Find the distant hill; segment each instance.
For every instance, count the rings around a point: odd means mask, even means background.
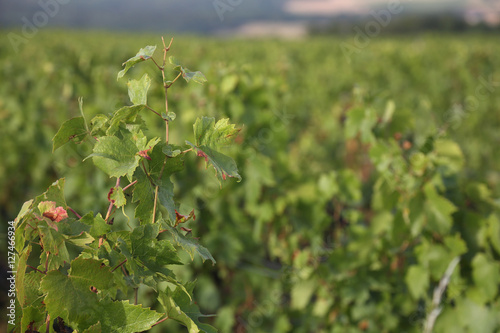
[[[229,1],[225,0],[143,0],[139,1],[121,0],[108,0],[104,1],[94,0],[78,1],[58,0],[62,2],[69,2],[61,6],[49,20],[47,26],[67,26],[79,28],[89,28],[119,30],[156,31],[163,31],[168,30],[184,32],[208,33],[231,28],[256,20],[283,21],[296,19],[293,15],[288,14],[283,11],[283,3],[287,0],[254,0],[250,1],[238,0]],[[37,1],[1,0],[0,5],[0,27],[20,26],[24,23],[21,18],[25,17],[31,21],[36,13],[44,10]]]
[[[370,0],[359,1],[355,3],[341,0],[142,0],[87,0],[83,1],[71,0],[0,0],[0,27],[20,27],[27,22],[39,26],[104,29],[109,30],[153,31],[170,31],[203,34],[224,33],[247,33],[255,30],[264,36],[268,31],[277,33],[281,30],[290,30],[305,31],[308,25],[317,33],[338,33],[352,30],[352,25],[371,18],[367,15],[370,8],[381,10],[388,6],[386,1]],[[422,23],[427,27],[436,26],[439,31],[439,26],[454,24],[460,29],[466,29],[471,21],[481,22],[487,18],[500,21],[500,3],[484,3],[480,0],[444,1],[423,1],[405,4],[404,15],[398,15],[387,30],[405,32]],[[351,13],[315,12],[310,10],[315,5],[330,7],[339,6],[340,10],[351,11]],[[452,15],[452,20],[442,21],[439,15]],[[430,13],[438,19],[419,18],[428,17]],[[365,12],[365,18],[358,15]]]

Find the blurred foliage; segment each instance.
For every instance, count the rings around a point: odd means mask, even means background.
[[[402,35],[428,33],[496,33],[500,32],[500,24],[492,25],[480,20],[474,24],[467,21],[463,12],[459,11],[453,12],[418,13],[418,11],[413,13],[404,13],[408,10],[403,11],[403,6],[398,3],[394,3],[393,7],[380,8],[371,12],[369,16],[362,17],[354,16],[343,16],[337,17],[328,23],[310,23],[309,32],[314,35],[321,34],[336,34],[349,35],[356,31],[353,27],[357,27],[373,32],[377,30],[384,36],[391,35]]]
[[[176,126],[170,141],[179,142],[199,114],[229,119],[242,127],[237,148],[228,152],[239,165],[243,180],[239,185],[229,180],[220,191],[217,179],[189,171],[205,167],[195,159],[186,161],[186,174],[179,174],[176,182],[178,195],[196,209],[197,220],[188,226],[218,261],[215,267],[199,262],[176,274],[187,281],[194,275],[199,279],[194,294],[202,310],[218,314],[210,322],[224,332],[420,332],[431,307],[432,294],[452,259],[462,257],[440,304],[444,308],[435,325],[435,332],[494,332],[500,330],[500,275],[499,156],[496,151],[500,140],[500,74],[500,46],[494,37],[464,35],[456,37],[373,38],[369,45],[348,56],[339,45],[354,42],[350,39],[316,38],[301,41],[253,40],[231,40],[185,37],[174,40],[179,58],[194,60],[188,66],[202,70],[209,81],[203,86],[190,86],[169,96],[170,108],[177,113]],[[87,146],[70,144],[51,155],[52,138],[63,121],[78,115],[78,97],[84,97],[84,109],[89,118],[98,113],[112,112],[127,101],[125,82],[116,82],[117,62],[129,59],[130,50],[157,43],[157,36],[45,31],[39,33],[15,55],[5,39],[0,43],[1,74],[0,99],[0,145],[3,157],[0,164],[1,220],[12,220],[26,199],[40,193],[57,178],[66,177],[66,200],[75,211],[106,211],[106,193],[115,184],[89,162],[80,163],[90,152]],[[161,84],[152,67],[130,70],[131,77],[140,78],[145,71]],[[151,105],[162,105],[162,89],[158,88],[148,97]],[[162,131],[162,122],[150,131]],[[171,332],[184,330],[172,326]]]

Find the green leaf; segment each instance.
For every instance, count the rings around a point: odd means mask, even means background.
[[[215,328],[207,324],[200,322],[199,318],[202,317],[210,317],[209,316],[201,314],[199,308],[190,298],[186,293],[185,290],[191,295],[194,288],[194,282],[185,284],[185,289],[178,287],[173,291],[167,287],[164,292],[159,292],[159,300],[161,305],[163,306],[168,317],[178,322],[187,327],[189,333],[198,333],[200,330],[207,333],[216,333],[217,331]]]
[[[52,140],[53,142],[53,151],[54,151],[73,139],[76,143],[80,143],[84,140],[88,133],[86,126],[85,121],[83,117],[75,117],[64,122],[61,127]]]
[[[197,83],[202,84],[203,84],[208,81],[207,80],[205,76],[199,71],[197,71],[193,72],[186,68],[187,69],[183,69],[182,73],[183,78],[188,82],[190,82],[192,80]]]
[[[426,202],[425,209],[427,214],[428,220],[428,225],[430,229],[444,235],[449,231],[452,226],[453,222],[452,214],[457,210],[456,206],[444,197],[438,194],[434,186],[430,183],[424,186],[424,190],[426,197]]]
[[[464,156],[461,149],[459,145],[453,141],[445,139],[439,139],[434,142],[434,146],[435,160],[436,164],[440,166],[443,171],[445,175],[453,174],[457,173],[462,170],[465,160]]]
[[[115,136],[107,136],[105,137],[101,137],[94,147],[93,153],[85,159],[92,157],[95,165],[105,172],[111,177],[121,177],[126,175],[131,178],[139,163],[140,158],[137,147],[130,139],[126,138],[121,140]]]
[[[73,236],[68,236],[67,238],[67,242],[75,245],[81,247],[86,247],[87,244],[91,244],[94,240],[95,239],[91,235],[86,232],[82,232],[81,234]]]
[[[33,200],[33,199],[30,200],[25,202],[21,208],[16,218],[15,219],[16,224],[28,213],[32,206]]]
[[[477,253],[472,262],[472,266],[473,270],[472,274],[475,284],[481,292],[483,297],[484,303],[494,300],[497,294],[499,286],[498,282],[500,279],[500,268],[498,263],[493,260],[489,259],[486,255],[482,253]]]
[[[93,213],[94,212],[90,212],[84,216],[79,220],[83,223],[87,225],[91,226],[90,232],[89,232],[92,237],[97,238],[110,232],[111,230],[111,225],[107,224],[103,218],[102,217],[100,213],[95,216],[94,218]]]
[[[148,74],[144,74],[140,80],[131,80],[127,83],[128,87],[128,94],[131,101],[134,105],[147,105],[147,94],[151,84],[151,80]]]
[[[497,216],[492,214],[488,219],[488,233],[489,237],[492,247],[496,250],[497,254],[500,254],[500,220]]]
[[[429,273],[426,269],[421,266],[413,265],[408,270],[405,279],[407,285],[411,295],[414,299],[418,299],[426,294],[427,290],[429,287]]]
[[[473,301],[467,298],[461,298],[456,306],[457,312],[455,319],[460,322],[461,322],[463,326],[468,328],[467,332],[473,332],[496,333],[498,328],[498,312],[485,305],[480,305]]]
[[[182,66],[178,60],[174,57],[172,56],[170,57],[169,58],[169,62],[174,65],[173,69],[178,71],[182,73],[182,77],[187,81],[185,82],[189,82],[192,80],[200,84],[204,84],[207,80],[205,76],[199,71],[194,72]]]
[[[165,164],[165,168],[161,179],[159,179],[159,172],[153,168],[153,174],[157,176],[157,180],[155,184],[159,186],[158,197],[159,201],[163,207],[167,208],[169,220],[175,223],[176,217],[175,210],[176,208],[174,200],[174,185],[171,180],[171,175],[176,172],[181,171],[184,167],[184,163],[180,154],[179,156],[168,158]],[[160,153],[160,156],[164,156],[162,152],[158,149],[154,151],[155,156]]]
[[[167,156],[173,158],[181,154],[181,150],[175,148],[182,148],[180,147],[169,144],[164,146],[163,145],[162,152]]]
[[[152,223],[152,213],[154,202],[156,186],[158,186],[158,199],[161,204],[168,212],[168,218],[172,221],[176,221],[174,195],[174,185],[170,179],[173,173],[180,171],[184,168],[184,163],[181,155],[171,158],[167,158],[163,152],[165,145],[156,145],[150,154],[151,161],[149,161],[149,178],[140,168],[135,175],[138,181],[134,188],[133,197],[133,202],[141,201],[136,208],[135,214],[136,218],[140,219],[142,223]]]
[[[49,314],[53,318],[60,316],[71,328],[78,330],[83,330],[93,325],[101,319],[103,309],[98,306],[98,295],[91,291],[91,287],[95,287],[98,291],[107,289],[112,286],[113,276],[109,267],[105,266],[102,261],[98,260],[77,258],[71,262],[71,267],[67,276],[56,270],[49,271],[43,279],[40,287],[46,295],[44,301]],[[124,316],[121,321],[125,321]]]
[[[134,121],[138,114],[144,107],[144,105],[136,105],[130,106],[123,107],[118,110],[114,113],[113,117],[110,121],[110,125],[106,132],[107,135],[114,135],[118,130],[121,123],[126,123]]]
[[[99,322],[94,325],[91,326],[83,331],[83,333],[102,333],[102,331],[100,322]]]
[[[125,65],[125,68],[118,73],[117,78],[118,79],[119,79],[124,76],[131,67],[140,62],[147,60],[152,57],[153,54],[156,49],[156,46],[147,46],[145,47],[140,49],[136,55],[123,63],[122,66]]]
[[[98,317],[102,327],[102,332],[109,332],[132,333],[147,331],[164,315],[148,308],[144,308],[140,305],[133,305],[126,301],[115,301],[105,300],[99,304],[98,310],[100,311]]]
[[[293,284],[291,291],[291,308],[295,310],[304,310],[311,303],[310,300],[314,292],[318,286],[316,281],[311,280],[309,281],[300,281]]]
[[[118,208],[119,208],[125,205],[126,203],[126,199],[122,187],[118,186],[119,187],[114,187],[110,193],[109,198],[113,204],[114,205]]]
[[[155,188],[148,177],[141,168],[136,170],[135,175],[137,182],[134,186],[132,202],[139,202],[135,210],[135,217],[140,220],[142,224],[149,223],[153,223],[152,218],[152,213],[154,205],[154,197]]]
[[[163,119],[168,121],[170,122],[175,120],[176,118],[176,114],[174,112],[170,111],[169,110],[168,114],[164,112],[162,113],[162,117]]]
[[[100,261],[79,258],[71,263],[71,268],[67,276],[58,271],[51,271],[43,278],[41,287],[46,294],[44,302],[51,317],[61,316],[67,325],[78,331],[83,331],[100,323],[103,332],[137,332],[150,329],[162,315],[152,310],[143,308],[139,305],[132,305],[125,301],[112,301],[108,299],[100,301],[98,295],[91,291],[91,287],[97,288],[98,292],[111,287],[113,282],[113,276],[109,268]]]
[[[22,312],[21,327],[21,332],[33,332],[32,330],[28,330],[30,323],[34,328],[39,327],[45,323],[46,317],[46,313],[42,307],[30,306],[23,308]],[[11,332],[17,332],[16,330]]]
[[[194,131],[196,147],[204,145],[214,149],[227,145],[232,142],[235,136],[240,130],[236,128],[234,124],[230,124],[228,119],[221,119],[215,124],[215,118],[211,117],[202,117],[197,119],[193,127]]]
[[[169,57],[169,62],[173,65],[174,65],[173,69],[176,70],[180,71],[182,67],[182,66],[176,57],[172,56]]]
[[[109,119],[106,115],[99,114],[94,117],[91,121],[91,127],[92,125],[91,134],[92,136],[96,136],[100,133],[106,132],[105,131],[108,126]],[[103,135],[98,135],[100,136],[104,135],[102,134]]]
[[[362,142],[366,143],[370,142],[374,142],[375,139],[371,129],[376,125],[377,121],[377,116],[374,110],[368,108],[364,109],[364,108],[359,107],[349,110],[345,124],[345,136],[347,139],[354,138],[360,132]]]
[[[168,240],[156,240],[159,232],[159,223],[154,224],[149,224],[136,227],[130,235],[130,241],[128,242],[121,240],[119,247],[120,251],[127,259],[127,267],[133,274],[132,278],[135,284],[143,283],[150,286],[156,290],[157,284],[164,281],[172,281],[174,276],[171,270],[166,267],[168,265],[177,265],[182,263],[177,255],[177,251]]]
[[[40,236],[41,245],[43,246],[44,252],[47,252],[49,254],[48,259],[43,253],[41,258],[48,261],[48,269],[51,270],[57,269],[70,261],[69,253],[67,249],[65,240],[66,240],[65,236],[50,226],[48,225],[46,221],[41,221],[38,225],[38,229]]]
[[[233,177],[238,179],[238,181],[241,181],[241,177],[238,172],[236,164],[232,158],[228,156],[211,149],[206,146],[197,147],[193,144],[188,141],[185,142],[190,145],[197,150],[197,156],[204,157],[206,162],[212,164],[216,172],[217,177],[221,186],[222,186],[222,181],[229,177]]]
[[[228,144],[239,130],[235,128],[233,124],[229,124],[228,119],[222,119],[215,123],[215,118],[203,117],[197,119],[193,127],[196,145],[188,141],[185,142],[197,150],[197,155],[205,158],[206,162],[210,162],[214,167],[220,183],[222,184],[222,180],[225,180],[227,176],[236,178],[241,181],[236,164],[233,159],[213,149]]]
[[[208,249],[200,245],[194,238],[185,236],[177,229],[171,226],[167,223],[163,223],[162,226],[166,228],[170,233],[175,244],[175,245],[180,246],[189,254],[192,260],[194,260],[194,254],[197,253],[200,255],[203,261],[207,260],[211,260],[215,266],[216,261],[208,250]]]

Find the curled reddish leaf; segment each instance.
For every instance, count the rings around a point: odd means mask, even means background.
[[[151,157],[149,157],[148,153],[151,148],[148,149],[140,151],[139,152],[138,154],[142,157],[148,160],[151,160]]]
[[[44,201],[46,202],[42,202],[39,204],[39,208],[41,211],[43,216],[48,218],[52,221],[59,222],[67,218],[68,218],[68,216],[67,212],[62,206],[56,207],[56,203],[51,201]]]
[[[114,187],[109,189],[111,190],[108,193],[108,202],[109,202],[114,204],[115,202],[115,200],[111,199],[111,195],[113,194],[115,188]]]
[[[204,157],[206,162],[208,162],[208,157],[203,151],[199,150],[197,152],[197,156],[202,157]]]
[[[180,214],[176,209],[175,211],[176,217],[176,221],[175,226],[179,225],[180,223],[184,223],[192,219],[195,220],[196,218],[194,209],[188,214],[190,215],[184,215]]]

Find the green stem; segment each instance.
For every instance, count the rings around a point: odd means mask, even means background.
[[[147,105],[145,105],[147,109],[148,109],[157,115],[161,117],[161,115],[156,111]]]

